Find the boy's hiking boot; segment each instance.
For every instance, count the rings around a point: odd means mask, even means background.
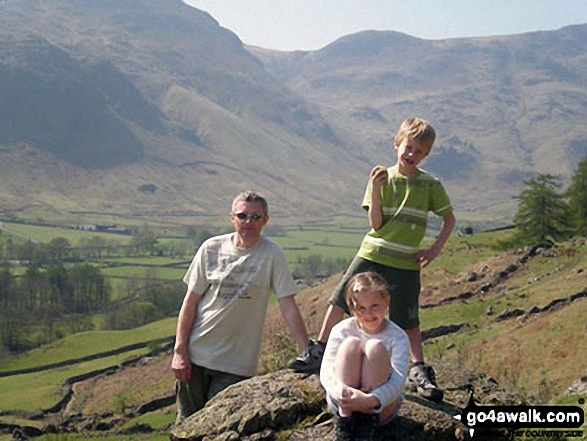
[[[320,370],[322,359],[324,354],[325,344],[316,340],[310,340],[309,344],[305,351],[289,363],[289,368],[290,368],[299,373],[318,373]]]
[[[438,403],[443,402],[443,391],[438,388],[434,371],[432,367],[424,364],[424,363],[413,364],[409,371],[408,382],[412,391],[417,391],[419,395],[425,398]]]

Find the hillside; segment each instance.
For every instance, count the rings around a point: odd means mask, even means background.
[[[331,196],[336,190],[346,195],[364,179],[332,180],[337,171],[355,168],[361,161],[316,109],[266,73],[259,61],[245,50],[238,38],[204,13],[176,1],[135,0],[130,2],[53,0],[46,2],[3,2],[0,7],[3,19],[0,25],[0,72],[7,80],[0,90],[0,145],[0,206],[7,215],[33,204],[32,212],[53,211],[53,216],[75,216],[78,211],[160,216],[224,214],[235,193],[249,187],[264,190],[278,214],[286,206],[307,216],[327,215],[353,206],[350,196],[333,203]],[[146,185],[155,191],[140,191]]]
[[[449,406],[463,407],[467,396],[461,378],[472,375],[492,390],[496,388],[533,403],[577,404],[577,396],[567,393],[572,386],[580,398],[586,396],[587,335],[584,331],[587,311],[587,241],[583,238],[560,244],[551,249],[531,248],[514,252],[498,252],[491,246],[500,236],[485,234],[451,238],[445,253],[424,272],[421,316],[426,355],[438,368],[438,381],[447,387]],[[0,422],[43,427],[48,423],[61,424],[73,431],[118,431],[132,429],[165,434],[174,417],[172,377],[169,372],[170,355],[156,352],[166,348],[150,342],[155,352],[149,356],[128,351],[125,364],[121,355],[44,372],[0,378],[0,408],[4,410]],[[277,308],[274,304],[269,310],[264,337],[262,372],[280,367],[294,354],[292,341],[286,334]],[[328,297],[341,275],[337,275],[301,291],[298,300],[309,328],[314,335],[320,327]],[[92,353],[92,344],[83,344],[84,334],[38,351],[37,357],[48,360],[52,351],[63,351],[68,341],[80,348],[75,354],[79,356]],[[135,342],[143,334],[146,341],[154,338],[153,330],[159,329],[158,337],[167,337],[174,329],[170,319],[158,327],[150,326],[132,333]],[[33,422],[28,418],[57,403],[69,384],[73,393],[65,402]],[[143,433],[138,439],[150,439],[154,434]],[[499,395],[485,391],[488,401]],[[63,383],[67,377],[79,376],[77,380]],[[20,361],[30,366],[32,361],[25,358]],[[35,393],[35,401],[28,399],[30,393]],[[84,338],[92,339],[92,332]]]
[[[587,25],[569,27],[553,32],[541,32],[503,37],[456,39],[434,41],[424,40],[393,32],[364,32],[344,37],[316,52],[281,53],[253,49],[270,71],[296,92],[317,105],[327,115],[332,115],[359,139],[364,151],[382,161],[390,155],[390,140],[402,120],[408,115],[420,115],[432,122],[439,135],[431,156],[423,165],[446,180],[460,210],[473,210],[493,202],[503,202],[518,189],[522,181],[535,173],[559,174],[569,179],[579,158],[587,154],[587,130],[578,127],[587,103],[586,79],[587,51],[580,42],[587,38]]]
[[[271,202],[275,221],[328,219],[340,215],[355,215],[371,165],[390,161],[390,140],[400,121],[411,114],[427,118],[438,128],[438,144],[423,166],[444,179],[458,211],[472,217],[490,213],[494,222],[506,220],[513,212],[512,198],[524,179],[537,172],[570,175],[578,158],[587,152],[587,131],[581,121],[587,106],[585,87],[587,25],[516,36],[428,41],[392,32],[368,32],[347,36],[318,51],[282,53],[244,47],[236,35],[220,26],[212,17],[177,0],[160,1],[21,0],[0,3],[0,178],[0,216],[78,224],[120,215],[135,223],[148,219],[171,223],[209,223],[224,215],[234,193],[248,187],[263,191]]]

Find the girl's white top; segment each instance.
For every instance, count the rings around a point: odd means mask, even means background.
[[[326,347],[320,371],[320,380],[330,398],[336,403],[341,396],[343,388],[347,387],[337,377],[335,373],[335,367],[337,360],[337,355],[342,342],[349,337],[357,337],[366,341],[370,339],[378,339],[384,344],[390,355],[392,373],[386,383],[369,392],[379,399],[381,406],[375,410],[376,414],[388,405],[402,396],[406,383],[409,360],[409,341],[406,333],[397,325],[390,320],[386,320],[386,326],[382,331],[376,334],[369,334],[360,330],[356,317],[350,317],[337,324],[331,331]]]

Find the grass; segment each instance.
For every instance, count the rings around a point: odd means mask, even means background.
[[[469,323],[470,329],[426,342],[425,350],[428,357],[440,357],[463,364],[478,371],[490,373],[503,386],[535,397],[541,395],[551,402],[563,400],[560,395],[573,381],[582,376],[587,365],[587,334],[583,329],[587,312],[587,299],[578,300],[576,304],[523,322],[512,320],[497,322],[486,311],[490,305],[496,313],[516,307],[527,310],[534,306],[542,307],[556,298],[566,297],[587,288],[587,271],[587,247],[562,244],[555,251],[530,259],[526,265],[503,283],[505,289],[474,299],[421,310],[422,329],[451,324]],[[99,352],[139,341],[146,341],[175,334],[176,318],[171,318],[133,330],[104,332],[96,331],[73,335],[0,366],[0,370],[23,368]],[[479,233],[467,236],[452,235],[440,257],[423,271],[423,282],[448,284],[472,269],[479,270],[478,266],[500,254],[496,249],[498,243],[512,233],[503,231],[496,233]],[[319,254],[318,250],[325,250],[323,256],[354,256],[364,232],[361,228],[342,228],[332,230],[332,226],[312,225],[301,228],[287,227],[272,238],[285,247],[290,262],[309,254]],[[0,408],[5,409],[8,403],[16,408],[30,409],[33,405],[26,401],[35,401],[34,406],[41,407],[32,397],[39,393],[39,402],[51,406],[59,396],[59,386],[66,377],[104,364],[80,363],[70,368],[12,378],[14,385],[0,378]],[[186,260],[157,257],[108,259],[109,263],[122,265],[103,270],[112,278],[137,275],[143,277],[154,271],[158,278],[181,279],[186,269],[172,266],[186,264]],[[105,392],[124,388],[122,392],[110,392],[111,397],[93,410],[100,412],[110,408],[125,407],[126,403],[140,401],[143,397],[134,384],[130,387],[119,379],[110,378],[102,386]],[[128,423],[124,427],[143,421],[155,428],[164,427],[173,421],[175,414],[167,409],[143,416]],[[152,380],[146,394],[167,390],[170,385]],[[137,437],[118,436],[109,439],[154,439],[160,435],[142,434]],[[84,434],[84,439],[108,439],[92,434]],[[460,294],[461,287],[454,285],[454,295]],[[81,439],[71,433],[66,439]],[[22,394],[25,398],[11,398]]]
[[[34,412],[55,405],[62,397],[61,386],[67,378],[111,366],[117,365],[129,358],[143,354],[146,350],[139,350],[116,356],[108,357],[57,369],[35,373],[0,378],[1,410],[15,409]]]
[[[84,231],[70,228],[36,225],[17,223],[3,222],[5,234],[14,235],[21,238],[25,238],[34,242],[43,243],[47,243],[57,237],[63,237],[69,240],[71,244],[77,244],[82,237],[100,237],[107,240],[115,240],[123,244],[130,242],[131,236],[125,235]]]
[[[470,329],[427,342],[425,349],[428,356],[447,358],[451,361],[462,363],[475,370],[489,373],[507,388],[549,401],[556,399],[575,380],[585,374],[584,369],[587,364],[587,333],[584,328],[587,314],[587,299],[579,299],[572,305],[522,321],[514,319],[496,323],[493,316],[487,316],[487,309],[490,305],[496,313],[517,308],[527,311],[536,306],[541,308],[558,298],[566,298],[587,288],[587,246],[570,242],[560,244],[553,249],[529,260],[524,267],[503,282],[504,289],[493,291],[484,296],[427,309],[421,309],[422,329],[451,324],[469,323]],[[434,279],[435,268],[450,269],[450,274],[442,275],[447,281],[471,268],[471,264],[492,256],[496,251],[492,248],[497,238],[507,232],[496,234],[452,237],[440,258],[430,266],[428,281]],[[477,251],[473,257],[468,253],[463,252],[463,245]],[[454,285],[454,295],[460,294],[463,288]]]
[[[584,375],[584,368],[587,364],[587,333],[580,330],[581,326],[587,313],[587,300],[580,300],[572,307],[568,307],[532,318],[525,322],[511,320],[499,323],[493,322],[483,315],[484,302],[479,302],[479,307],[471,307],[469,311],[475,311],[466,320],[473,328],[468,331],[443,337],[428,345],[426,350],[430,355],[444,357],[452,361],[459,362],[480,372],[488,372],[508,389],[535,396],[540,393],[541,384],[546,378],[550,384],[549,399],[553,399],[565,390],[576,379]],[[455,306],[435,308],[434,315],[428,314],[424,323],[440,323],[439,318],[455,312]],[[450,350],[446,349],[449,344],[455,348]]]
[[[163,430],[175,422],[176,414],[176,410],[174,406],[144,414],[122,425],[120,429],[126,429],[138,424],[147,424],[157,430]]]
[[[173,335],[175,334],[176,318],[168,318],[138,328],[121,331],[92,331],[73,334],[50,344],[33,350],[6,363],[0,365],[0,371],[23,369],[55,363],[64,360],[82,357],[99,353],[135,343],[145,342]]]
[[[126,266],[102,268],[101,271],[104,276],[109,279],[121,278],[125,279],[130,278],[141,278],[174,281],[181,280],[185,274],[188,266],[184,268],[157,267],[153,266]]]
[[[139,366],[130,366],[115,375],[100,378],[93,382],[86,382],[78,384],[76,390],[76,398],[73,405],[86,414],[100,414],[111,411],[120,414],[124,413],[130,405],[147,402],[154,398],[167,396],[173,392],[175,383],[170,368],[170,357],[163,356],[147,360]]]
[[[323,258],[341,258],[350,260],[356,253],[363,237],[368,230],[368,225],[365,221],[362,227],[344,227],[329,225],[322,225],[318,224],[312,225],[289,226],[279,230],[284,234],[276,236],[268,236],[283,247],[288,261],[292,264],[299,260],[314,254],[322,255]]]
[[[83,432],[85,433],[76,434],[74,433],[45,435],[34,439],[37,441],[75,441],[79,440],[88,441],[147,441],[145,440],[154,441],[169,441],[169,434],[153,434],[145,433],[130,435],[123,435],[115,434],[117,435]],[[7,438],[7,440],[11,440],[13,438]],[[1,437],[0,441],[3,441]]]
[[[498,248],[499,242],[508,238],[512,234],[509,230],[492,233],[478,233],[470,235],[458,236],[453,234],[446,243],[443,250],[436,260],[432,262],[424,272],[429,272],[441,267],[451,276],[458,274],[475,262],[481,262],[486,259],[499,253]],[[423,243],[423,247],[431,245],[431,239],[427,238]]]
[[[184,258],[173,258],[158,256],[137,256],[135,257],[108,257],[100,259],[96,259],[102,264],[107,265],[129,265],[133,266],[156,267],[154,268],[173,266],[187,266],[191,261],[192,256]]]

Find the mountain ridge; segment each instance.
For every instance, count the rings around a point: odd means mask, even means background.
[[[234,34],[222,28],[209,15],[177,2],[162,3],[139,0],[110,7],[103,5],[94,10],[91,2],[81,3],[79,8],[72,8],[72,1],[55,1],[41,4],[29,2],[30,9],[20,11],[21,4],[2,4],[12,19],[3,23],[0,34],[10,32],[26,19],[18,35],[25,40],[32,36],[46,42],[44,58],[53,58],[46,52],[56,50],[82,66],[107,66],[118,75],[118,86],[127,80],[127,87],[122,90],[101,89],[105,112],[122,122],[138,141],[140,153],[125,165],[120,160],[100,171],[90,150],[81,162],[68,155],[61,161],[47,145],[34,145],[24,137],[4,140],[2,175],[6,198],[1,204],[7,213],[11,212],[15,195],[23,195],[39,204],[68,202],[64,208],[74,205],[81,209],[131,213],[151,211],[156,207],[162,212],[188,211],[223,214],[235,193],[250,186],[268,194],[276,213],[292,203],[300,213],[320,215],[348,203],[329,204],[327,195],[312,192],[314,188],[331,185],[319,173],[325,168],[333,175],[337,162],[348,162],[338,152],[344,148],[335,131],[310,105],[267,76],[257,58],[247,52]],[[285,160],[298,154],[307,159],[304,166],[313,172],[301,181]],[[179,35],[158,34],[144,24],[162,20]],[[146,196],[136,189],[152,183],[159,191]],[[142,98],[125,108],[124,94]],[[15,155],[19,145],[30,153],[25,158]],[[10,102],[25,101],[11,95],[5,108],[10,112]],[[205,168],[185,169],[193,163],[209,165]],[[53,106],[41,106],[40,112],[51,114]],[[33,164],[36,172],[36,182],[29,182]],[[70,114],[63,117],[70,122],[79,115]],[[10,58],[5,56],[3,65],[10,69]],[[64,173],[68,175],[70,184],[62,185]],[[283,193],[288,195],[287,202],[278,200]],[[17,180],[20,186],[18,192],[13,185]],[[128,17],[120,23],[119,15]],[[83,175],[84,183],[75,178]],[[22,117],[17,125],[27,122]]]
[[[423,165],[445,182],[457,211],[488,213],[487,206],[502,207],[490,214],[496,218],[512,216],[512,197],[521,187],[523,180],[537,173],[561,174],[568,180],[578,157],[587,154],[587,131],[579,121],[587,108],[586,77],[587,54],[578,42],[587,31],[587,25],[516,36],[427,41],[392,31],[371,31],[345,36],[320,50],[283,53],[248,47],[208,14],[177,1],[134,0],[122,3],[61,0],[25,1],[0,4],[4,19],[0,25],[0,72],[5,80],[0,92],[0,214],[5,217],[59,217],[60,221],[77,222],[80,211],[132,216],[159,211],[161,215],[192,211],[196,215],[222,215],[235,193],[251,187],[267,195],[277,219],[298,221],[356,215],[370,168],[377,163],[395,162],[391,142],[400,121],[415,114],[431,121],[438,133],[437,143]],[[38,207],[24,213],[16,210],[24,205]],[[139,191],[145,184],[156,190],[148,194]],[[177,222],[195,222],[190,217]]]
[[[480,37],[468,39],[424,40],[385,31],[368,31],[344,37],[316,52],[281,57],[277,54],[258,53],[268,69],[298,93],[320,106],[327,107],[349,126],[357,127],[364,139],[374,139],[373,155],[382,156],[389,148],[394,129],[406,115],[422,115],[436,126],[439,137],[430,157],[423,163],[447,182],[451,194],[470,207],[474,198],[466,198],[461,183],[478,179],[485,181],[484,188],[473,188],[476,197],[496,201],[499,193],[513,195],[524,180],[536,173],[562,174],[566,180],[571,175],[574,163],[587,153],[585,130],[575,127],[586,101],[585,86],[586,52],[577,43],[587,30],[586,25],[576,25],[556,31],[531,33],[505,37]],[[339,58],[342,48],[352,44],[360,49],[371,44],[371,51],[354,50],[355,57]],[[464,161],[456,166],[450,158],[457,151]],[[563,143],[562,159],[560,150],[549,147]],[[492,196],[490,188],[498,190]]]

